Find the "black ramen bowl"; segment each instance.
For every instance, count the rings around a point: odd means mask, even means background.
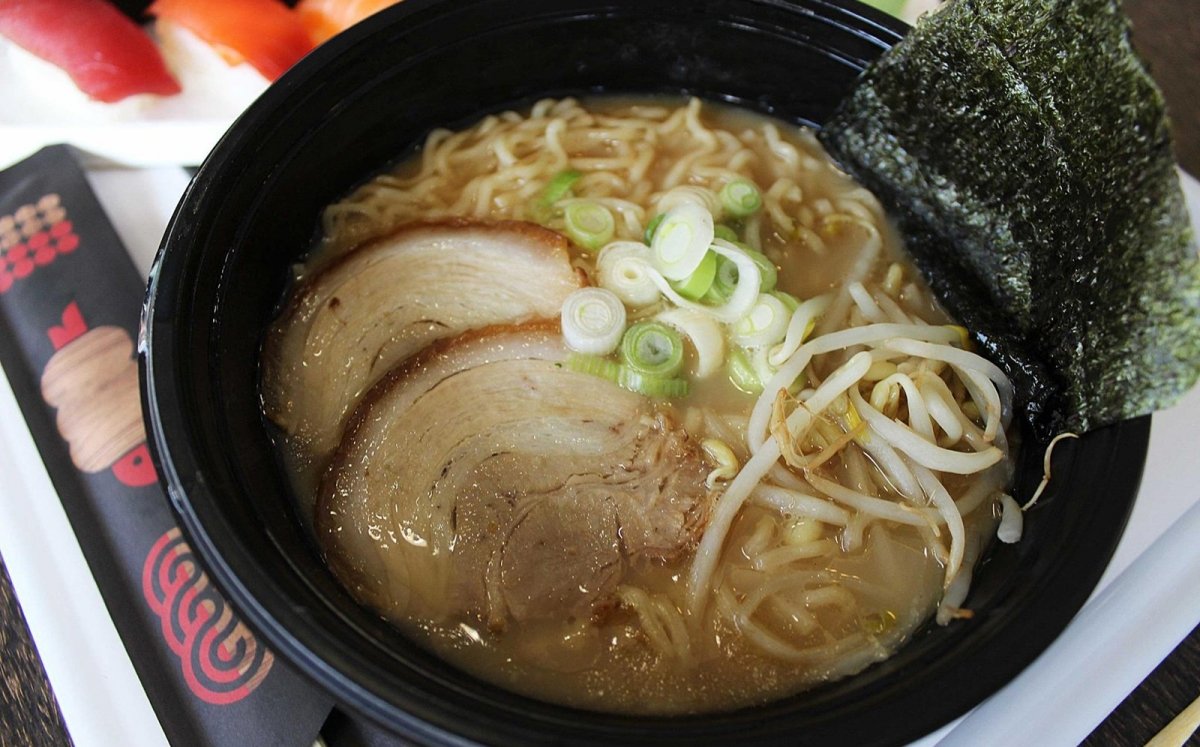
[[[312,245],[323,207],[414,149],[431,127],[464,125],[485,113],[545,96],[595,92],[691,94],[814,126],[824,121],[864,67],[903,35],[906,26],[864,6],[841,0],[533,0],[407,0],[318,49],[275,84],[242,116],[203,164],[172,220],[150,279],[142,352],[144,394],[158,467],[194,550],[249,624],[279,653],[350,710],[419,743],[740,744],[902,743],[929,732],[971,708],[1013,678],[1059,634],[1096,584],[1121,534],[1136,492],[1148,438],[1148,417],[1095,432],[1057,452],[1054,489],[1027,518],[1027,535],[1020,544],[994,548],[979,571],[968,603],[976,616],[944,627],[928,624],[896,656],[855,676],[799,695],[734,712],[666,718],[601,714],[552,705],[511,693],[467,675],[413,644],[375,614],[357,604],[329,573],[297,517],[259,405],[258,358],[266,327],[286,290],[290,266]],[[1026,443],[1019,476],[1025,496],[1041,475],[1042,445]]]

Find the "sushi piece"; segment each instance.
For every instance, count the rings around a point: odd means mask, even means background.
[[[139,94],[172,95],[181,91],[180,85],[168,70],[155,44],[136,24],[104,0],[0,0],[0,34],[25,51],[65,72],[77,88],[91,100],[111,104]]]
[[[269,81],[273,81],[315,46],[296,13],[276,0],[155,0],[147,11],[157,18],[159,33],[163,34],[164,24],[182,27],[216,50],[230,66],[246,62]]]
[[[302,0],[295,8],[314,42],[319,44],[373,14],[400,1],[398,0]]]
[[[185,92],[181,98],[191,105],[186,111],[201,112],[203,117],[230,118],[242,113],[271,83],[261,72],[244,60],[230,62],[228,51],[214,47],[183,26],[159,19],[153,28],[161,51],[170,69],[183,86]]]

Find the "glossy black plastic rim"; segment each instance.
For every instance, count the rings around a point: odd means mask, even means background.
[[[269,125],[284,101],[319,82],[322,68],[384,26],[452,5],[435,1],[409,0],[398,8],[368,22],[307,58],[251,108],[218,146],[184,196],[152,270],[146,304],[141,355],[144,401],[155,459],[168,494],[194,551],[246,620],[283,657],[329,692],[343,705],[418,742],[442,744],[491,743],[691,744],[702,743],[776,744],[899,744],[921,736],[958,716],[1004,685],[1048,646],[1078,610],[1097,583],[1119,539],[1137,491],[1149,435],[1149,417],[1093,432],[1056,459],[1056,471],[1074,484],[1069,501],[1053,495],[1029,517],[1031,538],[1013,557],[997,554],[981,572],[999,603],[976,619],[951,630],[919,635],[910,646],[924,646],[920,671],[897,671],[896,658],[844,683],[755,708],[682,718],[635,718],[589,713],[537,702],[450,674],[442,676],[422,661],[402,673],[369,646],[357,649],[346,643],[345,634],[369,637],[374,633],[314,598],[300,599],[271,576],[218,507],[210,488],[227,467],[194,429],[195,412],[184,380],[189,353],[184,342],[193,315],[210,313],[190,306],[196,279],[189,259],[210,222],[223,219],[219,209],[224,180],[233,179],[237,161],[255,148],[252,134]],[[799,1],[793,6],[803,13],[822,14],[887,46],[903,34],[904,25],[850,2]],[[1039,538],[1039,511],[1064,512],[1065,529]],[[757,5],[789,6],[789,2],[733,2],[748,13]]]

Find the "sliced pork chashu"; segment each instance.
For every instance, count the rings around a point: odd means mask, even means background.
[[[581,286],[581,277],[570,265],[565,238],[531,223],[448,221],[411,225],[353,250],[305,281],[269,335],[264,362],[263,394],[267,415],[317,460],[324,460],[337,446],[347,417],[369,387],[395,365],[437,340],[487,325],[556,317],[567,294]]]
[[[673,557],[692,544],[707,514],[706,467],[696,445],[646,398],[560,364],[567,356],[556,323],[483,329],[437,345],[390,374],[373,389],[356,412],[323,483],[315,515],[318,538],[335,573],[358,597],[391,617],[440,618],[469,614],[499,628],[509,621],[586,615],[616,584],[632,559]]]

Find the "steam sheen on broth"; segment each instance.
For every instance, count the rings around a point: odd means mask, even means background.
[[[722,710],[769,700],[856,672],[890,655],[931,615],[944,624],[960,615],[973,567],[996,525],[1011,473],[1007,436],[1012,390],[1001,372],[971,351],[967,333],[947,320],[909,264],[876,199],[835,168],[809,132],[749,113],[690,100],[563,100],[485,117],[469,129],[433,131],[415,157],[326,209],[322,244],[299,271],[297,288],[264,351],[264,401],[294,473],[297,497],[334,572],[354,595],[442,657],[480,677],[540,699],[604,711],[662,714]],[[558,323],[561,308],[586,285],[614,292],[622,330],[657,324],[644,350],[658,364],[674,336],[683,343],[683,368],[658,377],[615,352],[580,352],[573,324],[592,325],[601,309]],[[664,232],[701,239],[699,265],[672,281],[674,246]]]

